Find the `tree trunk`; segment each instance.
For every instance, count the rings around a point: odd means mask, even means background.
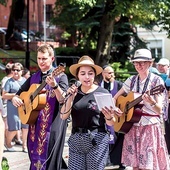
[[[12,5],[9,19],[8,23],[8,27],[6,37],[6,42],[8,45],[9,41],[9,40],[13,32],[13,29],[15,25],[18,20],[23,18],[23,15],[25,7],[25,0],[12,0]]]
[[[103,66],[104,65],[109,63],[111,47],[112,39],[114,24],[114,18],[111,14],[111,11],[114,9],[115,5],[113,0],[107,0],[105,6],[105,11],[104,13],[101,21],[101,25],[99,35],[99,39],[97,48],[96,61],[95,59],[96,64]]]

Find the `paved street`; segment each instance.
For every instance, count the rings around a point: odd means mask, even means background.
[[[22,146],[18,145],[14,145],[14,150],[15,148],[16,152],[8,152],[4,146],[4,155],[2,155],[8,159],[8,163],[10,168],[10,170],[29,170],[29,166],[30,162],[28,157],[28,153],[26,153],[22,152]],[[67,141],[70,134],[70,125],[67,130],[66,140],[63,154],[63,157],[67,164],[68,160],[68,148]]]
[[[4,155],[2,155],[8,159],[8,165],[9,163],[10,170],[29,170],[29,166],[30,162],[29,161],[28,154],[23,152],[22,151],[22,146],[16,145],[14,147],[16,151],[17,152],[8,152],[4,146]],[[63,157],[67,163],[68,157],[68,146],[66,145],[64,149]]]
[[[23,152],[22,151],[22,146],[18,145],[14,145],[14,149],[15,147],[16,152],[8,152],[4,146],[4,155],[2,155],[8,159],[8,163],[10,168],[10,170],[29,170],[29,166],[30,162],[29,161],[28,154]],[[68,148],[67,141],[70,134],[71,125],[70,123],[67,129],[67,132],[65,142],[64,148],[63,157],[67,164],[68,162]],[[111,167],[106,167],[105,170],[113,170],[118,169],[118,166],[109,166]],[[126,170],[133,170],[130,168],[126,168]]]

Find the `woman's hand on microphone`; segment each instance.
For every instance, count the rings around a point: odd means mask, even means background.
[[[72,86],[68,88],[66,96],[66,99],[68,95],[68,99],[69,99],[73,100],[77,94],[78,90],[78,88],[74,83]]]

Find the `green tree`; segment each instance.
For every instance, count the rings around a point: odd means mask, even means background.
[[[8,0],[0,0],[0,4],[1,4],[5,6],[6,5]]]
[[[84,49],[89,48],[93,48],[97,50],[95,59],[98,64],[102,65],[109,62],[111,56],[110,54],[112,45],[117,42],[114,42],[114,31],[115,27],[119,20],[123,18],[127,18],[127,22],[131,28],[131,32],[134,36],[135,41],[136,45],[140,45],[136,41],[139,40],[136,33],[133,29],[137,25],[147,28],[151,29],[153,25],[159,24],[163,24],[164,28],[169,28],[169,21],[167,17],[169,13],[169,9],[170,5],[168,0],[164,0],[160,2],[159,0],[97,0],[99,1],[91,0],[59,0],[56,2],[55,13],[55,18],[51,21],[54,23],[61,26],[63,28],[75,38],[78,42],[79,46]],[[128,37],[127,35],[127,40],[131,37],[130,32]],[[130,54],[130,52],[126,51],[126,54]],[[126,50],[129,50],[128,47]]]

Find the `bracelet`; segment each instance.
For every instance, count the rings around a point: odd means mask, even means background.
[[[58,88],[58,87],[59,86],[57,82],[56,85],[53,87],[52,87],[54,90]]]
[[[114,118],[113,117],[109,118],[109,119],[105,117],[106,120],[110,121]]]
[[[155,102],[149,105],[152,107],[155,107],[157,103]]]

